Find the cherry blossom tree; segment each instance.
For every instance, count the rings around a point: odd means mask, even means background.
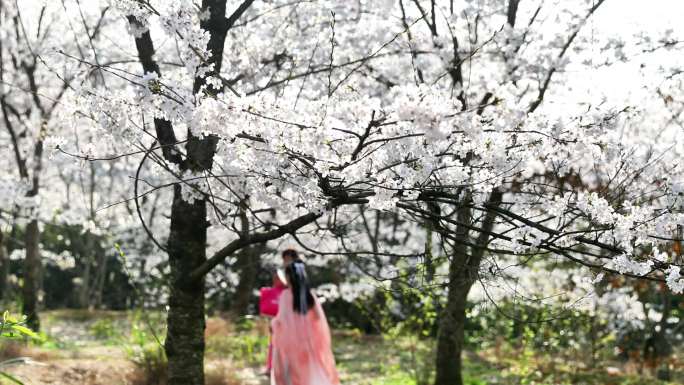
[[[26,25],[24,17],[14,3],[4,2],[0,6],[0,20],[3,38],[0,50],[0,80],[3,90],[0,100],[4,125],[9,134],[19,176],[27,188],[21,206],[28,221],[25,232],[25,257],[22,292],[23,311],[28,317],[28,325],[36,331],[39,326],[37,311],[41,262],[39,252],[39,242],[40,234],[38,226],[37,211],[40,204],[39,190],[43,166],[44,142],[53,113],[68,84],[56,89],[45,89],[54,83],[47,85],[42,82],[46,75],[40,57],[43,51],[51,49],[49,45],[49,29],[43,24],[46,8],[38,10],[37,24]],[[43,93],[53,94],[43,99]],[[13,93],[21,94],[10,100]]]
[[[108,219],[101,215],[96,219],[96,205],[100,203],[98,186],[106,187],[104,175],[111,165],[91,165],[86,174],[70,159],[54,156],[58,145],[68,137],[73,138],[72,119],[64,103],[77,80],[96,84],[103,79],[97,72],[90,71],[82,77],[83,64],[74,65],[64,52],[83,59],[91,52],[105,25],[108,7],[104,7],[90,16],[79,10],[77,2],[65,2],[61,4],[20,4],[10,1],[2,1],[0,7],[0,108],[3,129],[0,139],[7,151],[3,152],[3,162],[14,165],[3,170],[3,196],[7,197],[1,208],[3,219],[13,227],[12,234],[23,233],[25,254],[22,277],[22,299],[23,311],[28,317],[28,324],[36,331],[39,326],[38,309],[42,294],[43,260],[51,260],[50,254],[41,249],[41,232],[45,225],[81,226],[86,238],[91,241],[107,227]],[[89,268],[97,262],[93,260],[86,264],[85,283],[90,281]],[[81,297],[87,297],[88,286],[81,287]],[[83,140],[88,140],[88,134],[82,131],[78,136]],[[65,12],[75,12],[63,23]],[[109,193],[104,200],[110,202],[114,194]],[[103,256],[91,256],[95,260]],[[92,244],[85,249],[94,249]],[[21,227],[21,232],[14,231]]]
[[[447,303],[440,313],[435,384],[460,384],[466,301],[486,259],[534,256],[559,256],[579,265],[618,274],[666,282],[675,293],[684,289],[680,263],[665,251],[681,223],[682,176],[675,160],[681,156],[681,141],[674,147],[661,146],[652,135],[635,136],[638,110],[624,104],[591,100],[566,104],[563,88],[573,83],[572,69],[587,67],[588,59],[624,49],[613,40],[598,42],[590,32],[591,19],[606,1],[460,1],[305,2],[204,0],[200,6],[188,1],[119,0],[110,2],[132,36],[107,50],[108,61],[71,58],[99,72],[108,86],[81,81],[69,96],[77,125],[101,132],[86,155],[66,141],[59,148],[83,160],[139,158],[129,190],[142,226],[151,241],[169,256],[168,331],[165,346],[169,360],[170,384],[203,384],[203,347],[205,280],[212,270],[245,249],[288,237],[320,255],[370,256],[376,278],[397,279],[397,260],[412,264],[439,261]],[[165,193],[172,198],[167,231],[149,227],[140,198]],[[398,233],[409,233],[410,242],[397,242]],[[586,48],[593,45],[608,47],[598,53]],[[350,228],[363,235],[350,239]]]

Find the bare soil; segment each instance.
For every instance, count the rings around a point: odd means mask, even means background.
[[[57,352],[47,352],[35,349],[26,350],[23,355],[28,358],[30,362],[14,365],[6,368],[5,372],[19,379],[27,385],[132,385],[136,367],[131,361],[127,360],[122,349],[118,347],[106,346],[91,346],[63,353]],[[250,368],[245,368],[225,378],[239,378],[239,380],[225,381],[231,385],[265,385],[269,383],[268,378],[260,374],[257,370]],[[229,367],[226,363],[219,360],[208,360],[207,367]],[[13,384],[8,380],[0,380],[0,384]]]
[[[135,368],[131,362],[125,359],[121,350],[114,347],[94,347],[71,352],[64,355],[56,354],[46,354],[37,350],[27,352],[26,356],[31,359],[29,363],[13,365],[5,371],[28,385],[71,385],[80,384],[84,385],[129,384],[128,378]]]

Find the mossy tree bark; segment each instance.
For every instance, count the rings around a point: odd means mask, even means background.
[[[31,220],[28,224],[25,230],[25,248],[26,252],[23,266],[22,305],[22,312],[27,318],[27,326],[36,331],[40,329],[40,322],[38,312],[39,293],[40,287],[38,281],[41,274],[41,263],[39,249],[39,242],[40,234],[37,220]]]
[[[206,201],[200,200],[190,203],[183,200],[180,193],[180,186],[176,184],[172,208],[171,229],[168,245],[171,279],[165,348],[168,360],[168,385],[204,385],[204,374],[205,284],[204,279],[192,281],[187,279],[187,274],[206,260]]]
[[[471,201],[467,196],[458,209],[457,220],[459,224],[453,237],[454,245],[449,267],[449,275],[447,301],[445,308],[441,310],[437,340],[435,385],[462,385],[462,354],[464,347],[465,335],[464,330],[466,319],[467,297],[470,290],[478,277],[478,272],[496,217],[495,211],[488,211],[481,223],[482,230],[473,243],[470,239],[470,229],[472,220]],[[488,205],[497,206],[501,204],[502,193],[495,189],[489,197]]]
[[[4,301],[8,299],[8,287],[9,267],[10,263],[9,258],[5,235],[1,230],[0,232],[0,302]]]
[[[207,196],[190,202],[183,200],[180,184],[175,184],[171,213],[171,227],[167,245],[170,265],[170,286],[165,347],[169,368],[168,385],[204,385],[205,277],[190,277],[191,273],[206,261],[207,217]],[[188,170],[198,173],[211,171],[217,141],[216,137],[196,137],[188,130],[184,160],[176,147],[178,143],[171,122],[163,119],[154,119],[157,139],[163,147],[162,154],[167,161],[178,165],[181,170]],[[203,0],[201,10],[209,15],[200,21],[200,27],[209,33],[210,38],[207,47],[211,53],[207,61],[213,65],[213,69],[203,77],[197,77],[192,87],[197,94],[206,83],[206,77],[219,74],[221,69],[225,39],[228,31],[241,15],[250,7],[254,0],[246,0],[226,19],[226,0]],[[161,74],[160,68],[154,57],[154,46],[149,30],[135,39],[139,59],[145,72]],[[210,96],[223,92],[222,87],[218,89],[210,85],[204,91]],[[129,23],[139,26],[139,22],[133,17],[129,17]]]
[[[242,249],[237,259],[235,267],[241,276],[233,298],[230,311],[231,315],[236,318],[247,315],[249,311],[249,305],[252,298],[252,294],[256,284],[256,280],[261,260],[261,255],[265,249],[265,244],[261,245],[255,245]]]

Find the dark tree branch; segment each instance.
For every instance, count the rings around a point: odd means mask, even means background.
[[[287,234],[293,233],[299,229],[313,222],[322,216],[323,213],[308,213],[293,220],[282,226],[278,226],[276,229],[262,233],[253,234],[241,237],[231,242],[208,259],[201,265],[194,270],[190,275],[190,279],[194,281],[201,279],[210,271],[235,252],[243,248],[253,244],[261,243],[276,239]]]
[[[605,1],[606,0],[598,0],[594,6],[589,10],[585,18],[570,36],[562,48],[561,51],[557,57],[559,60],[563,58],[579,33],[582,26]],[[552,67],[549,71],[539,90],[537,98],[531,104],[528,112],[534,112],[542,102],[550,84],[551,80],[557,69],[556,67]]]
[[[507,23],[512,27],[516,26],[515,25],[518,8],[520,0],[509,0],[508,8],[507,13]]]
[[[182,164],[182,158],[175,146],[177,142],[176,136],[170,121],[163,119],[155,118],[154,121],[156,136],[162,147],[162,153],[165,159],[170,162],[176,164]],[[135,38],[135,42],[139,60],[145,73],[154,73],[161,77],[161,72],[159,66],[154,58],[155,51],[153,42],[149,31],[147,31]],[[137,29],[142,28],[142,24],[133,16],[129,16],[128,20],[131,25]]]
[[[318,219],[323,216],[324,212],[312,212],[296,218],[281,226],[273,225],[277,228],[269,231],[253,234],[241,237],[231,242],[216,253],[193,271],[189,277],[191,281],[196,281],[203,278],[207,273],[235,252],[245,247],[255,244],[267,242],[271,240],[277,239],[287,234],[293,234],[298,230],[303,227],[314,222]],[[343,199],[333,199],[328,205],[328,209],[331,210],[342,205],[359,204],[364,204],[369,202],[366,198],[369,194],[360,194]]]
[[[225,25],[226,31],[229,31],[235,24],[238,20],[249,8],[254,2],[254,0],[245,0],[225,21]]]

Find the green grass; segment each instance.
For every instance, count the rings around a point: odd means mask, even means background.
[[[464,371],[464,384],[469,385],[643,385],[672,385],[681,383],[684,373],[675,373],[677,381],[669,382],[658,381],[649,375],[637,376],[633,375],[611,376],[600,366],[596,369],[583,368],[579,362],[568,361],[529,350],[523,351],[509,348],[503,350],[502,357],[496,357],[493,351],[479,352],[466,352],[463,359]],[[404,337],[392,340],[378,337],[356,337],[345,334],[339,334],[334,337],[336,359],[343,383],[362,385],[418,385],[415,374],[415,360],[432,369],[433,357],[430,349],[426,347],[429,342]],[[424,383],[431,384],[431,378]],[[416,352],[412,359],[412,349]]]
[[[674,381],[669,383],[655,380],[650,374],[641,376],[629,375],[611,376],[605,371],[606,366],[622,367],[619,363],[604,360],[596,364],[594,369],[588,367],[582,356],[562,357],[528,347],[505,344],[498,349],[492,348],[477,352],[469,351],[464,354],[464,384],[470,385],[672,385],[684,382],[684,372],[673,373]],[[431,384],[434,355],[433,341],[414,337],[364,336],[357,331],[335,331],[333,337],[334,351],[342,383],[353,385],[416,385]],[[82,343],[79,338],[89,339],[84,343],[90,346],[101,346],[114,344],[147,346],[154,343],[147,320],[162,338],[164,333],[163,314],[151,313],[145,320],[140,313],[128,312],[77,312],[61,311],[46,313],[43,317],[45,329],[62,330],[62,334],[49,336],[40,348],[53,349],[77,349]],[[237,368],[251,367],[260,370],[264,363],[268,345],[268,326],[263,320],[249,320],[238,325],[213,318],[207,324],[206,354],[208,360],[227,360]]]

